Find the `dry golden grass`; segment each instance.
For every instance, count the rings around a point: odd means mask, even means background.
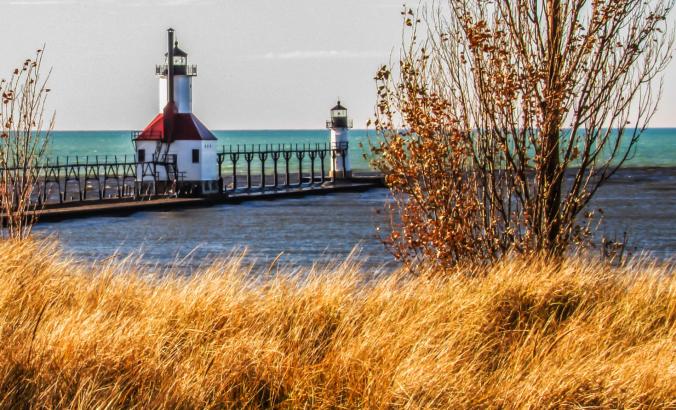
[[[531,408],[576,406],[673,408],[676,404],[676,281],[669,267],[645,263],[621,270],[573,260],[556,267],[535,261],[511,261],[495,267],[478,279],[457,276],[408,278],[396,275],[367,281],[351,263],[298,276],[274,275],[262,282],[250,276],[236,259],[211,266],[189,278],[177,276],[160,278],[147,273],[106,265],[88,269],[62,259],[51,245],[41,242],[18,244],[0,243],[0,398],[1,407],[92,408],[239,408],[244,407],[319,408],[445,408],[472,407]]]

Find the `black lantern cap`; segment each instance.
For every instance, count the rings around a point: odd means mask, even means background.
[[[174,44],[173,51],[173,55],[176,57],[187,57],[188,54],[184,51],[178,47],[178,42],[177,40]],[[167,57],[169,53],[165,53],[165,57]]]
[[[340,100],[338,100],[337,105],[330,110],[332,111],[343,110],[347,110],[346,108],[342,106]]]

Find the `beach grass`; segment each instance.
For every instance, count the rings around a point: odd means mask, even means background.
[[[63,257],[55,245],[41,240],[21,243],[0,242],[0,406],[4,408],[418,408],[550,408],[554,407],[673,408],[676,404],[676,283],[671,266],[644,260],[619,269],[576,258],[556,264],[535,260],[510,260],[488,269],[459,268],[442,274],[427,272],[415,277],[400,273],[380,276],[362,272],[354,259],[302,272],[281,268],[264,275],[250,273],[241,258],[229,257],[188,276],[176,271],[154,271],[140,266],[134,259],[106,261],[89,267]]]

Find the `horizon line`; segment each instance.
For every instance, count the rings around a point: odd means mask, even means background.
[[[214,128],[209,130],[212,132],[221,132],[244,131],[327,131],[330,129],[324,128],[230,128],[224,128],[222,129]],[[50,132],[131,132],[140,131],[139,129],[54,129]],[[662,126],[646,127],[646,130],[651,129],[676,129],[676,124],[669,126]],[[376,132],[377,130],[370,128],[355,128],[350,129],[356,131],[372,131]],[[47,130],[43,130],[40,132],[44,132]]]
[[[330,129],[322,128],[262,128],[258,129],[254,128],[228,129],[215,129],[210,129],[211,132],[251,131],[327,131]],[[137,129],[55,129],[50,132],[130,132],[141,131]],[[367,128],[352,128],[351,130],[361,131],[376,130]],[[41,131],[45,132],[46,130]]]

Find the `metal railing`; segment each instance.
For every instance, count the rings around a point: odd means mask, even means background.
[[[344,169],[348,147],[347,143],[333,145],[325,144],[299,144],[233,145],[222,148],[221,152],[217,153],[219,188],[219,193],[234,192],[240,190],[250,191],[255,190],[263,191],[270,189],[311,186],[325,182],[332,179],[327,173],[327,159],[334,162],[338,160],[342,160]],[[255,175],[256,169],[261,172]]]
[[[109,156],[71,156],[51,158],[30,164],[23,168],[11,167],[3,170],[9,178],[8,185],[13,186],[12,178],[19,178],[29,172],[34,182],[31,201],[40,205],[108,199],[134,198],[173,194],[179,177],[175,155],[169,155],[159,160],[139,162],[135,155]],[[146,185],[137,183],[137,179],[139,175],[150,181]],[[164,170],[165,178],[160,178],[160,170]]]
[[[174,65],[174,74],[178,75],[197,76],[197,65]],[[161,64],[156,66],[156,75],[161,75],[166,76],[168,73],[168,64]]]
[[[71,156],[51,158],[22,167],[10,168],[4,171],[9,177],[8,185],[13,185],[11,179],[30,173],[34,184],[32,200],[39,205],[109,199],[172,196],[192,193],[186,190],[187,183],[183,180],[184,172],[179,171],[176,154],[164,155],[158,159],[153,153],[148,160],[139,161],[137,155],[105,156]],[[330,170],[345,169],[349,145],[344,142],[336,144],[293,144],[239,145],[223,146],[216,156],[218,171],[218,190],[220,194],[285,189],[308,189],[333,180],[341,175],[331,175]]]
[[[353,121],[352,119],[348,119],[334,118],[335,119],[330,119],[326,121],[326,128],[353,128]]]

